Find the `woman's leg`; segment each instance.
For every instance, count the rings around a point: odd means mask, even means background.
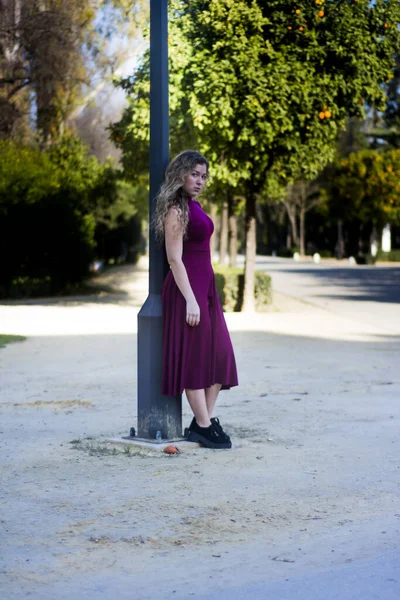
[[[205,389],[205,394],[207,409],[209,418],[211,419],[216,402],[217,398],[221,388],[221,384],[215,384]]]
[[[186,396],[196,419],[197,424],[201,427],[209,427],[211,423],[206,400],[206,394],[204,389],[200,389],[194,390],[185,389]]]

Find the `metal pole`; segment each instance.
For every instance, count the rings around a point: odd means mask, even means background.
[[[161,290],[167,267],[164,250],[157,245],[153,227],[150,225],[149,254],[149,295],[138,316],[138,437],[154,439],[158,430],[164,439],[182,436],[181,397],[166,397],[161,394],[162,346],[162,327]],[[156,202],[155,198],[159,190],[169,158],[169,115],[168,92],[168,0],[150,0],[150,176],[149,219],[151,224]]]

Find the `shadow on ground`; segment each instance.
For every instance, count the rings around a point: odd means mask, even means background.
[[[317,266],[313,268],[300,268],[297,275],[305,275],[313,277],[316,285],[330,286],[339,288],[339,294],[313,294],[314,297],[337,298],[354,301],[357,300],[374,302],[395,303],[400,303],[400,267],[383,268],[375,267],[341,268],[339,267],[319,269]],[[288,273],[294,274],[294,269],[280,268],[275,266],[271,273],[273,278],[273,272]],[[307,284],[303,288],[312,287],[314,284]],[[268,271],[267,263],[263,268]],[[347,289],[347,293],[343,293],[343,288]]]

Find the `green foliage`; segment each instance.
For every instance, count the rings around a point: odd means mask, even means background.
[[[373,150],[363,150],[357,153],[352,153],[346,158],[338,159],[331,177],[331,203],[332,211],[340,217],[348,220],[356,218],[364,222],[373,222],[380,226],[387,222],[400,223],[400,149],[383,151]]]
[[[244,278],[243,268],[234,268],[218,265],[214,265],[214,269],[216,285],[221,304],[225,312],[233,312],[241,310],[243,302]],[[260,312],[265,311],[271,302],[272,286],[271,277],[262,271],[255,271],[255,294],[256,310]]]
[[[194,142],[214,165],[216,178],[234,185],[244,179],[264,185],[267,173],[285,181],[298,177],[313,178],[333,156],[337,132],[344,128],[347,117],[364,117],[366,102],[383,109],[385,96],[382,85],[391,75],[394,53],[400,40],[396,24],[400,19],[400,9],[397,2],[389,0],[374,3],[333,1],[316,5],[307,1],[291,0],[283,4],[277,0],[252,2],[225,0],[172,1],[170,15],[170,94],[172,154]],[[122,119],[112,130],[113,139],[123,148],[125,169],[132,177],[146,170],[149,134],[149,54],[132,77],[123,80],[119,83],[130,95],[130,104]]]
[[[6,217],[1,220],[0,231],[0,254],[7,259],[2,260],[1,271],[2,288],[0,292],[1,296],[12,295],[17,290],[22,291],[24,279],[31,291],[52,293],[60,291],[67,285],[80,282],[88,272],[88,266],[94,255],[94,218],[90,215],[85,215],[76,208],[74,198],[59,192],[45,196],[35,203],[28,204],[23,202],[8,206]],[[31,282],[32,278],[37,280],[37,285],[32,286]]]
[[[134,229],[131,221],[136,211],[134,193],[130,185],[120,180],[120,173],[109,165],[101,166],[95,158],[87,154],[87,150],[77,138],[66,137],[43,153],[37,148],[21,146],[11,142],[0,141],[0,216],[1,296],[48,294],[57,292],[72,284],[79,283],[88,273],[88,266],[105,245],[104,241],[109,231],[113,231],[113,256],[121,254],[121,243],[126,239],[130,244],[132,258],[137,255],[140,238],[140,226]]]
[[[239,268],[231,268],[218,265],[214,265],[214,269],[216,286],[219,297],[223,310],[227,312],[240,311],[241,304],[240,293],[244,291],[239,289],[239,279],[243,274],[243,269]]]
[[[378,251],[377,258],[377,260],[381,261],[390,262],[400,262],[400,251],[399,249],[397,250],[391,250],[390,252]]]
[[[268,306],[272,301],[272,281],[270,276],[265,273],[261,271],[255,271],[255,306],[257,311],[261,312],[266,311]]]
[[[388,1],[374,3],[333,1],[316,5],[307,1],[292,0],[285,3],[274,1],[249,2],[228,0],[190,0],[177,3],[176,17],[172,21],[172,36],[175,26],[191,41],[191,51],[182,81],[182,88],[201,147],[213,163],[218,163],[223,152],[228,170],[246,180],[263,185],[268,172],[283,181],[301,177],[311,179],[333,156],[337,132],[344,127],[347,116],[363,116],[365,103],[372,103],[379,108],[384,106],[384,91],[381,84],[388,78],[393,62],[393,54],[399,42],[399,34],[396,25],[400,17],[398,2]]]
[[[400,44],[400,4],[395,0],[323,1],[290,0],[283,2],[276,0],[172,0],[170,4],[170,76],[171,154],[193,145],[210,160],[216,189],[237,188],[238,195],[246,196],[246,306],[251,306],[247,286],[252,277],[256,244],[254,238],[255,202],[267,199],[282,200],[287,186],[297,180],[312,181],[334,157],[338,133],[344,129],[349,118],[364,118],[367,105],[380,111],[385,109],[385,85],[390,79],[396,53]],[[149,111],[149,83],[148,54],[138,72],[121,84],[130,95],[129,107],[113,130],[113,137],[124,151],[124,164],[132,180],[147,169]],[[391,210],[391,218],[395,219],[395,211]]]
[[[280,247],[277,252],[277,256],[285,258],[292,258],[295,252],[299,252],[299,249],[296,247],[288,248],[284,247]]]
[[[388,99],[384,117],[385,126],[388,127],[389,133],[392,139],[393,145],[398,148],[400,145],[400,55],[398,52],[396,59],[396,64],[393,75],[388,84],[388,92],[387,90]]]
[[[370,255],[372,254],[357,254],[355,258],[357,264],[362,265],[373,265],[375,264],[377,259],[376,256]]]
[[[57,143],[50,146],[46,153],[57,173],[58,181],[60,188],[69,190],[78,196],[84,197],[84,203],[88,204],[90,190],[98,183],[99,177],[102,172],[102,168],[95,157],[88,155],[88,148],[75,136],[66,135],[61,137]]]
[[[325,249],[321,249],[323,250],[318,250],[318,252],[321,258],[331,258],[333,257],[333,253],[329,250]]]
[[[57,178],[53,170],[49,157],[41,153],[38,149],[34,149],[30,147],[23,147],[12,142],[0,141],[0,210],[3,217],[6,213],[6,206],[22,202],[28,204],[37,202],[50,193],[56,192],[58,188],[58,183]]]
[[[150,120],[150,57],[148,49],[135,73],[131,76],[117,80],[116,85],[124,90],[128,96],[128,107],[124,112],[120,121],[110,126],[110,136],[115,145],[122,150],[122,162],[125,174],[129,180],[146,188],[148,194],[148,187]],[[191,118],[182,87],[182,82],[188,57],[190,53],[190,45],[184,33],[175,27],[173,17],[176,13],[172,2],[169,41],[169,90],[171,154],[175,155],[185,148],[198,146]]]

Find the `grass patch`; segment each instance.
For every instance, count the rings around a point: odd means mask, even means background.
[[[18,335],[12,335],[0,334],[0,348],[4,347],[6,344],[14,342],[20,342],[26,340],[26,337]]]

